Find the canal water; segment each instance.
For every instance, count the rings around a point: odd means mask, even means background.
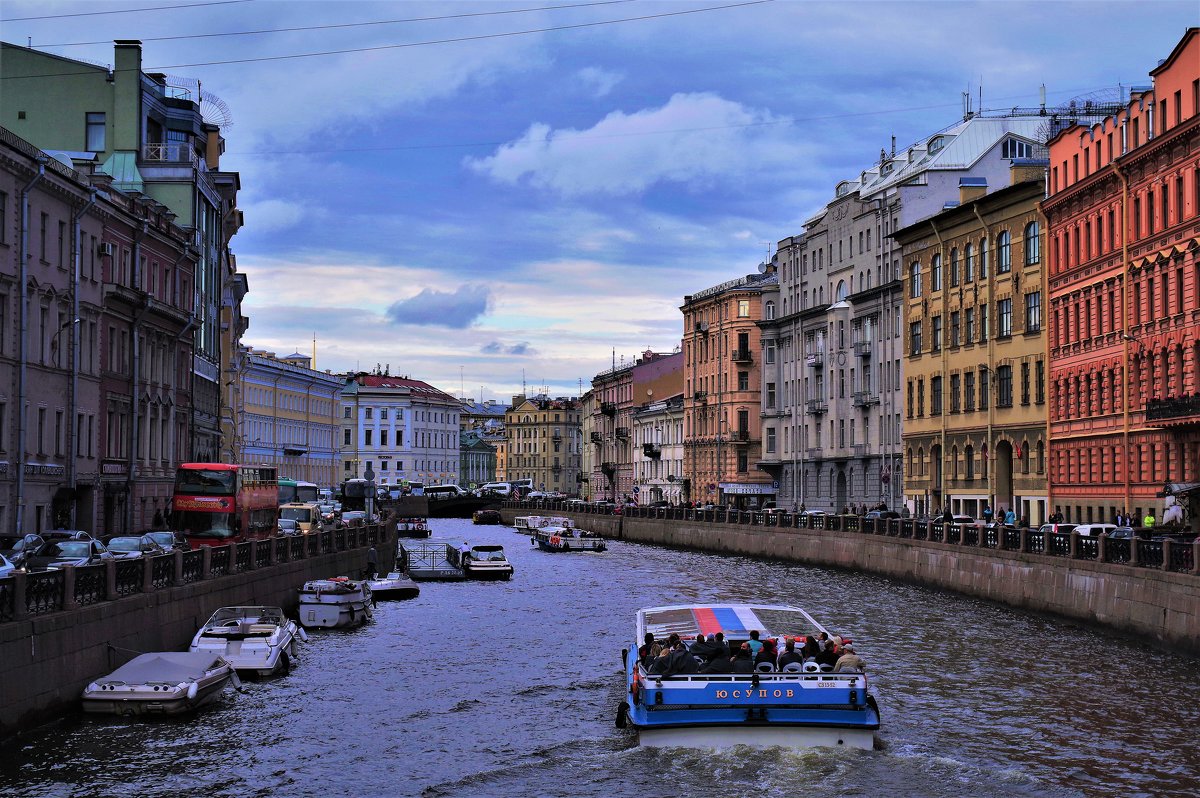
[[[901,796],[1200,796],[1200,684],[1195,661],[1164,654],[1143,643],[873,576],[615,542],[606,554],[541,553],[508,527],[477,527],[464,520],[433,520],[435,536],[502,543],[517,571],[513,582],[426,583],[417,600],[380,604],[374,622],[354,632],[315,632],[290,676],[246,686],[190,720],[146,722],[73,716],[36,730],[0,749],[0,796],[384,796]],[[880,696],[883,725],[881,750],[640,750],[631,733],[614,728],[615,708],[623,693],[620,650],[632,644],[634,612],[641,606],[691,602],[787,602],[805,607],[829,628],[854,638]]]

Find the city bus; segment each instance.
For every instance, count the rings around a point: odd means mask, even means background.
[[[265,539],[274,535],[277,529],[279,505],[277,471],[273,466],[242,465],[215,463],[184,463],[177,470],[172,502],[171,529],[185,538],[193,549],[254,539]]]
[[[346,479],[341,486],[339,499],[343,510],[362,511],[368,510],[366,501],[369,494],[373,500],[373,491],[368,489],[369,482],[364,479]]]
[[[278,480],[279,490],[279,504],[294,503],[315,503],[321,500],[319,487],[314,483],[283,477]]]

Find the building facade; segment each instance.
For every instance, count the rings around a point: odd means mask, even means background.
[[[238,427],[232,441],[230,462],[274,465],[279,476],[314,483],[322,487],[336,486],[341,479],[340,418],[343,377],[311,369],[311,357],[296,352],[284,358],[263,350],[245,349],[236,357],[242,368],[237,381],[240,409],[236,416]]]
[[[1010,510],[1036,527],[1048,519],[1046,391],[1044,230],[1038,206],[1044,194],[1044,162],[1015,163],[1010,186],[991,193],[977,179],[965,182],[959,200],[941,213],[895,232],[895,240],[903,248],[906,346],[903,448],[905,498],[916,517],[932,516],[945,510],[981,519],[985,506],[1000,514]]]
[[[669,354],[645,353],[632,370],[632,395],[636,405],[631,412],[634,470],[634,495],[639,504],[662,502],[677,504],[682,500],[683,416],[684,365],[682,350]]]
[[[631,496],[634,483],[633,469],[632,422],[632,363],[618,365],[595,376],[592,381],[592,416],[588,444],[592,449],[592,469],[589,486],[594,501],[606,500],[621,503]]]
[[[750,509],[775,498],[776,486],[771,475],[757,467],[761,459],[761,362],[764,356],[759,327],[763,309],[762,294],[779,285],[772,265],[765,265],[763,272],[732,280],[685,297],[683,305],[684,405],[684,500],[701,504],[714,503]]]
[[[508,445],[508,481],[531,479],[534,490],[572,494],[577,491],[582,445],[581,422],[579,404],[576,399],[560,397],[553,399],[543,395],[531,397],[520,395],[514,397],[512,407],[506,412],[505,423]]]
[[[599,470],[599,463],[596,458],[600,447],[594,444],[593,434],[596,430],[596,410],[593,391],[589,388],[583,394],[579,400],[581,424],[581,439],[583,443],[581,450],[579,482],[576,491],[579,496],[588,500],[593,500],[592,485],[592,476]]]
[[[470,490],[496,481],[496,450],[480,432],[475,430],[465,430],[460,432],[460,485]]]
[[[1072,521],[1111,521],[1116,512],[1164,515],[1164,485],[1195,486],[1200,480],[1200,193],[1200,30],[1191,28],[1164,62],[1151,72],[1152,86],[1132,89],[1124,108],[1095,124],[1070,126],[1050,142],[1048,196],[1044,203],[1049,245],[1050,483],[1052,502]]]
[[[461,405],[458,399],[420,380],[379,374],[361,373],[347,376],[342,392],[342,479],[365,477],[368,470],[374,473],[376,485],[403,485],[414,481],[429,485],[458,483],[460,459],[460,421]]]

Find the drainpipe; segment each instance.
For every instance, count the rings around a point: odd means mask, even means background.
[[[943,338],[940,344],[942,387],[939,396],[942,411],[940,415],[940,451],[941,502],[943,511],[950,509],[950,497],[946,487],[946,470],[945,466],[947,450],[946,442],[948,406],[944,399],[948,389],[948,358],[949,348],[945,339],[949,288],[947,279],[947,265],[944,242],[937,228],[936,220],[931,218],[930,226],[938,243],[938,256],[941,262],[942,302],[941,314]]]
[[[1129,454],[1130,420],[1130,384],[1131,376],[1129,372],[1130,344],[1133,340],[1130,330],[1130,263],[1128,247],[1129,234],[1128,203],[1129,188],[1127,179],[1117,162],[1113,161],[1112,166],[1114,172],[1121,184],[1122,194],[1121,208],[1122,268],[1122,343],[1123,348],[1121,381],[1123,386],[1122,425],[1123,451],[1126,457],[1124,469],[1124,513],[1128,515],[1132,501],[1130,460]]]
[[[174,338],[172,349],[172,353],[177,355],[179,350],[179,344],[183,337],[193,331],[198,324],[198,318],[194,313],[189,316],[188,322]],[[179,457],[175,449],[176,437],[175,439],[174,414],[174,409],[175,405],[173,402],[172,407],[171,431],[172,433],[171,443],[172,447],[172,454],[170,460],[176,466],[183,461],[183,457]],[[189,365],[188,372],[190,376],[193,372],[193,370]],[[194,396],[189,385],[189,396]]]
[[[90,208],[95,204],[98,192],[95,187],[90,187],[86,203],[72,216],[73,232],[74,256],[71,293],[72,299],[72,327],[70,335],[70,366],[71,373],[68,398],[68,425],[77,423],[77,406],[80,348],[78,328],[81,324],[78,293],[82,264],[82,239],[81,220]],[[68,426],[67,474],[67,486],[74,491],[77,477],[77,436],[71,434]],[[75,529],[77,501],[73,495],[69,517],[69,528]]]
[[[986,324],[989,332],[988,341],[986,370],[987,378],[986,382],[982,387],[988,394],[987,438],[986,445],[988,449],[987,478],[988,502],[994,513],[998,508],[993,493],[993,474],[995,458],[995,451],[993,445],[993,432],[995,405],[995,398],[991,395],[990,390],[994,375],[994,349],[995,335],[990,326],[990,319],[980,318],[980,324]],[[979,212],[977,203],[972,203],[972,209],[984,232],[985,239],[991,244],[992,240],[989,227]],[[986,297],[989,317],[992,309],[992,296],[991,287],[994,274],[994,263],[989,270],[986,285]],[[980,250],[980,266],[982,267],[986,253],[985,249]]]
[[[27,401],[28,332],[29,328],[27,262],[29,258],[29,230],[30,218],[29,195],[33,188],[45,175],[45,167],[49,157],[40,154],[37,159],[38,171],[21,192],[21,237],[19,259],[19,275],[21,290],[19,352],[19,362],[17,387],[18,403],[17,407],[18,423],[17,462],[17,489],[15,523],[15,532],[19,535],[24,534],[24,498],[27,427],[27,414],[25,406]]]
[[[137,473],[137,445],[139,441],[141,427],[139,413],[138,384],[141,354],[138,333],[140,327],[152,304],[152,300],[147,294],[143,300],[144,304],[138,309],[130,327],[132,358],[130,377],[131,417],[127,462],[125,526],[125,534],[133,534],[133,486]],[[133,289],[141,292],[145,277],[140,272],[141,243],[148,232],[148,223],[144,220],[134,238],[131,261]]]

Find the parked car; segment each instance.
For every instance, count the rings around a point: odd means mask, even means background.
[[[105,546],[115,559],[136,559],[140,557],[165,553],[165,549],[156,542],[149,534],[139,536],[124,536],[112,537],[105,541]]]
[[[1054,524],[1048,523],[1042,525],[1040,528],[1040,532],[1044,534],[1055,533],[1068,533],[1075,529],[1078,525],[1070,523],[1060,523]]]
[[[1135,537],[1135,533],[1133,527],[1124,526],[1124,527],[1115,527],[1107,536],[1111,539],[1123,539],[1130,540]]]
[[[1116,529],[1116,525],[1107,523],[1097,523],[1095,524],[1085,524],[1076,526],[1074,530],[1081,536],[1095,537],[1102,533],[1110,535]]]
[[[0,535],[0,554],[6,557],[12,564],[18,568],[24,567],[26,559],[40,548],[45,542],[41,536],[33,533],[29,533],[22,535]]]
[[[2,554],[0,554],[0,578],[9,577],[17,570],[18,570],[16,565]]]
[[[288,518],[282,518],[278,520],[278,530],[280,534],[287,535],[297,535],[302,533],[297,520]]]
[[[173,531],[167,530],[152,530],[142,533],[148,535],[161,547],[167,552],[177,550],[186,551],[190,549],[186,542],[177,537]]]
[[[60,568],[66,565],[82,566],[94,564],[114,559],[114,557],[101,542],[89,538],[87,539],[52,539],[43,544],[26,562],[27,570],[43,570]]]
[[[92,535],[86,531],[78,530],[55,529],[45,531],[40,534],[43,539],[47,541],[54,540],[88,540],[92,539]]]
[[[899,512],[890,510],[873,510],[867,512],[863,519],[873,520],[894,519],[902,518]]]
[[[341,518],[343,526],[361,526],[367,524],[367,513],[364,511],[347,511],[342,513]]]

